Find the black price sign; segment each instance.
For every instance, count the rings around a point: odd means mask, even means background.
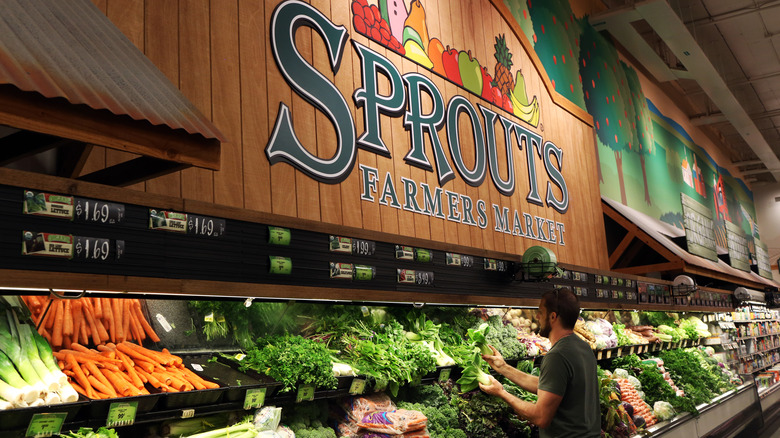
[[[211,217],[192,214],[187,214],[187,230],[188,234],[193,235],[209,237],[215,237],[215,238],[224,236],[226,228],[226,220]]]
[[[74,200],[74,221],[88,223],[111,224],[119,224],[124,222],[125,214],[125,207],[123,204],[113,203],[90,199],[76,197]]]
[[[352,239],[352,253],[356,255],[371,256],[375,254],[376,250],[376,242],[372,241],[365,240],[359,239]]]
[[[415,284],[422,286],[432,286],[434,282],[434,272],[430,271],[415,271]]]
[[[113,246],[110,239],[80,236],[73,236],[73,260],[94,261],[101,262],[118,260],[124,251],[124,241],[118,241]]]
[[[449,266],[459,266],[468,268],[474,266],[474,258],[471,256],[464,255],[453,253],[446,253],[446,264]]]

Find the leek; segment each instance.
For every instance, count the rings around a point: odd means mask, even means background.
[[[36,341],[32,334],[32,328],[27,324],[18,324],[19,339],[21,344],[22,354],[26,357],[29,363],[43,383],[47,391],[56,391],[60,388],[59,377],[50,371],[40,358]]]
[[[0,380],[0,397],[1,401],[6,401],[12,404],[16,404],[24,400],[24,395],[23,391],[8,384],[2,380]]]
[[[0,336],[0,377],[9,385],[21,391],[21,398],[24,402],[29,403],[40,397],[41,393],[40,389],[33,387],[19,374],[14,366],[13,362],[5,352],[5,344],[7,340],[5,336]],[[12,401],[16,401],[16,396],[11,398],[3,396],[7,400]]]
[[[36,344],[40,359],[45,364],[46,368],[50,371],[51,375],[56,377],[59,385],[57,392],[62,402],[74,402],[78,400],[79,396],[70,384],[67,377],[60,369],[53,356],[52,350],[46,339],[30,327],[30,331]]]

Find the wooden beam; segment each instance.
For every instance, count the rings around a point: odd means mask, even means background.
[[[58,148],[58,166],[57,175],[66,178],[75,178],[80,175],[92,149],[93,145],[80,142],[75,142],[72,144]]]
[[[220,141],[216,139],[208,139],[198,134],[190,134],[183,130],[175,130],[165,126],[156,126],[144,120],[138,121],[124,115],[120,116],[105,110],[95,110],[83,105],[74,105],[62,99],[48,99],[36,93],[21,91],[12,85],[0,85],[0,123],[12,127],[103,146],[118,150],[219,171],[220,157]]]
[[[32,156],[45,151],[72,143],[72,140],[63,139],[51,135],[28,131],[20,131],[0,139],[0,166],[11,163],[26,157]]]
[[[135,184],[150,179],[171,173],[191,166],[180,163],[143,156],[111,166],[77,178],[79,180],[101,184],[123,187]]]
[[[640,275],[655,272],[659,272],[678,271],[683,269],[684,265],[683,260],[677,260],[664,263],[650,265],[646,265],[624,268],[618,268],[614,271],[627,274]]]
[[[650,236],[643,230],[607,204],[602,201],[602,206],[603,212],[622,226],[630,233],[634,233],[638,239],[646,244],[656,251],[664,258],[668,260],[675,260],[681,258],[675,254],[656,240]]]
[[[617,261],[621,258],[630,244],[636,236],[635,233],[629,231],[615,249],[609,256],[609,265],[612,269],[616,265]]]

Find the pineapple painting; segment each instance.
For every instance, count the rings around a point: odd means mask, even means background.
[[[512,59],[512,54],[509,50],[506,44],[505,35],[495,36],[496,44],[494,45],[495,51],[494,57],[495,57],[497,61],[494,72],[494,80],[492,85],[498,88],[504,96],[510,96],[515,86],[511,72],[511,68],[513,64]]]

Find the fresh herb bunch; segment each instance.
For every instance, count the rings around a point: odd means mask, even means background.
[[[284,335],[258,338],[256,347],[246,351],[246,356],[241,362],[240,371],[251,369],[269,376],[282,384],[281,392],[291,391],[301,384],[311,384],[316,387],[332,389],[337,388],[337,380],[333,375],[330,351],[321,343],[298,336]]]
[[[645,395],[645,400],[651,407],[658,401],[665,401],[670,403],[677,412],[689,412],[695,416],[699,414],[696,408],[696,403],[688,396],[678,396],[676,392],[666,380],[657,365],[642,363],[636,354],[633,354],[613,359],[611,362],[612,369],[621,368],[626,370],[640,381],[642,389]]]
[[[409,341],[406,337],[402,326],[396,321],[392,321],[377,330],[372,330],[360,321],[353,327],[351,333],[343,335],[341,339],[341,352],[345,360],[358,370],[361,375],[367,376],[375,381],[375,389],[389,389],[393,395],[397,395],[400,385],[419,381],[421,377],[436,370],[436,363],[429,350],[419,343]]]
[[[662,352],[660,356],[664,363],[665,368],[670,374],[675,383],[683,389],[687,396],[691,398],[696,405],[709,402],[715,396],[725,391],[727,387],[722,384],[716,376],[702,367],[697,356],[690,351],[682,349],[677,349],[668,351]]]

